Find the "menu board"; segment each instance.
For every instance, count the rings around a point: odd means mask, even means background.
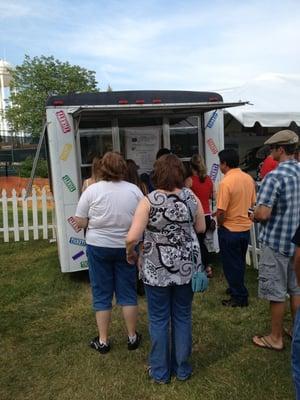
[[[140,168],[138,173],[150,172],[153,168],[153,163],[155,162],[156,154],[159,149],[160,145],[160,129],[156,127],[147,127],[143,128],[125,128],[125,155],[126,159],[133,159]]]

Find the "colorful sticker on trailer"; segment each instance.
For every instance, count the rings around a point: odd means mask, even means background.
[[[72,258],[74,261],[81,257],[85,254],[84,251],[81,251],[77,253],[72,256]]]
[[[60,158],[61,160],[66,161],[68,158],[72,149],[72,144],[68,143],[66,144],[65,144],[61,153]]]
[[[63,132],[63,133],[67,134],[68,133],[72,130],[65,113],[63,110],[61,110],[56,112],[56,116],[58,120],[60,125]]]
[[[72,227],[76,233],[80,232],[81,230],[81,229],[77,224],[74,218],[72,216],[67,219],[68,222]]]
[[[213,139],[211,138],[207,140],[207,144],[208,144],[210,151],[211,149],[212,154],[216,154],[218,153],[218,149]]]
[[[80,268],[84,269],[88,268],[88,261],[86,260],[81,262],[80,263]]]
[[[211,178],[213,182],[215,182],[218,174],[219,169],[219,165],[215,163],[213,163],[211,169],[210,174],[210,178]]]
[[[214,126],[216,119],[217,121],[218,115],[217,111],[214,111],[207,124],[207,125],[208,128],[212,128]]]
[[[70,237],[69,242],[71,244],[81,246],[86,246],[86,241],[83,239],[78,238],[74,237]]]
[[[76,186],[75,185],[71,179],[68,175],[66,175],[62,177],[62,179],[70,192],[74,192],[76,190]]]

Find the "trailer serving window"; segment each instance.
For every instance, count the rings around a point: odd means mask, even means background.
[[[79,127],[78,137],[79,139],[78,150],[78,154],[80,163],[81,175],[82,179],[89,177],[91,173],[91,167],[93,159],[96,156],[102,155],[109,151],[113,150],[112,129],[111,125],[111,121],[105,121],[102,123],[103,127],[93,128],[83,128]]]
[[[142,173],[151,171],[157,151],[162,147],[170,148],[172,152],[184,161],[186,161],[195,153],[199,152],[199,136],[201,132],[200,125],[200,117],[196,116],[176,117],[137,117],[133,118],[121,117],[106,121],[85,121],[84,115],[79,123],[78,140],[78,154],[80,162],[81,178],[82,180],[89,176],[91,172],[91,164],[95,156],[101,156],[111,150],[116,150],[121,152],[125,159],[133,159],[140,168],[139,172]]]
[[[171,151],[176,154],[182,159],[185,160],[189,159],[192,155],[199,152],[199,138],[200,118],[197,116],[191,116],[184,118],[170,118],[169,123],[170,141]]]

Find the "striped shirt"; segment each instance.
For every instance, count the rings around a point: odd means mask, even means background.
[[[259,241],[264,245],[269,247],[275,251],[289,257],[293,255],[295,246],[291,241],[296,231],[299,224],[300,212],[300,163],[293,159],[280,163],[276,169],[268,173],[262,182],[257,199],[257,205],[263,205],[272,208],[270,219],[260,225]]]

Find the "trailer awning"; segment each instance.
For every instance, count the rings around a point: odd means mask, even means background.
[[[105,117],[105,118],[110,117],[111,118],[124,115],[129,116],[156,116],[160,115],[181,117],[181,116],[201,114],[210,111],[240,106],[247,104],[249,102],[212,102],[190,103],[159,104],[144,104],[142,105],[138,104],[116,105],[94,105],[67,107],[67,112],[73,115],[75,118],[80,116],[86,120],[92,120]]]

